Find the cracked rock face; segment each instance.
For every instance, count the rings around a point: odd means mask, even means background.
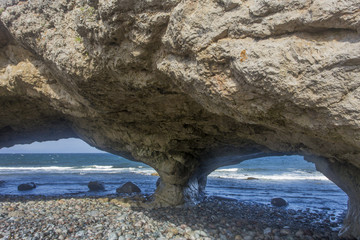
[[[219,167],[262,156],[285,154],[300,154],[316,164],[317,168],[349,195],[349,210],[341,235],[360,237],[360,173],[360,2],[356,0],[214,0],[165,0],[133,0],[15,1],[0,0],[0,148],[16,144],[72,137],[79,137],[97,148],[148,164],[158,170],[161,180],[155,194],[155,203],[159,205],[177,205],[198,199],[205,187],[207,175]]]

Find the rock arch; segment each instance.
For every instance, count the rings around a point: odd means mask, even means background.
[[[360,237],[359,203],[360,103],[360,41],[359,2],[350,0],[340,2],[320,0],[276,1],[255,0],[239,1],[188,0],[152,1],[11,1],[2,0],[0,4],[0,147],[27,142],[78,136],[93,146],[135,160],[144,162],[156,169],[163,180],[157,191],[157,201],[171,205],[182,204],[186,199],[187,191],[202,181],[198,174],[213,163],[206,162],[207,156],[226,155],[235,151],[239,155],[285,153],[305,155],[326,175],[349,195],[349,212],[341,235]]]

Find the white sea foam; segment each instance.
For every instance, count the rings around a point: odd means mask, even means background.
[[[82,174],[91,173],[124,173],[128,172],[142,174],[146,175],[150,175],[156,171],[150,168],[137,168],[133,167],[121,168],[115,168],[111,166],[89,165],[91,166],[73,167],[61,167],[57,166],[39,167],[0,167],[0,174],[23,174],[30,173],[28,174],[39,173],[78,173]]]
[[[309,180],[329,181],[325,176],[318,172],[311,173],[299,171],[278,174],[274,173],[263,174],[255,173],[254,174],[241,172],[227,171],[219,171],[217,170],[210,174],[209,177],[221,178],[236,179],[245,180],[251,177],[251,178],[255,178],[261,180],[283,181]],[[224,170],[226,169],[221,169]]]
[[[133,173],[145,175],[150,175],[156,172],[153,168],[146,168],[142,166],[135,167],[119,168],[115,168],[112,166],[90,165],[89,166],[73,167],[61,167],[57,166],[39,167],[0,167],[0,174],[22,174],[45,173],[72,173],[76,174],[99,173],[109,174],[124,173],[128,172]],[[318,172],[308,172],[299,170],[277,174],[276,172],[262,174],[258,172],[251,173],[245,171],[241,168],[228,168],[226,169],[218,169],[209,175],[209,177],[221,178],[238,179],[242,180],[246,179],[250,177],[262,180],[284,181],[297,180],[312,180],[329,181],[325,176]]]
[[[72,167],[62,167],[54,166],[50,166],[48,167],[0,167],[0,171],[28,171],[45,170],[50,170],[48,171],[57,170],[62,170],[75,169]]]
[[[239,171],[239,168],[229,168],[227,169],[218,169],[214,171],[216,172],[235,172]]]

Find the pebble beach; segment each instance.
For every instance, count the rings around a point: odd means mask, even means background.
[[[128,198],[106,197],[57,198],[53,197],[1,197],[0,202],[0,239],[26,239],[30,240],[45,239],[106,239],[113,240],[136,239],[232,239],[240,240],[263,239],[338,239],[338,230],[343,219],[329,214],[325,211],[312,212],[307,210],[295,210],[284,208],[278,208],[256,203],[244,202],[212,197],[195,206],[151,209],[151,208],[138,207],[134,204],[129,204]],[[144,202],[145,197],[138,197],[138,202]]]

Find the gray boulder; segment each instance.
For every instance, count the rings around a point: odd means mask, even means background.
[[[287,201],[282,198],[274,198],[271,200],[271,204],[274,206],[279,207],[283,207],[288,205]]]
[[[89,191],[104,191],[105,189],[104,184],[102,182],[96,181],[90,181],[88,184]]]
[[[128,182],[126,183],[122,186],[116,189],[117,194],[118,193],[127,194],[136,193],[140,193],[141,191],[139,187],[133,183],[132,182]]]
[[[35,188],[36,188],[36,186],[34,182],[31,182],[29,183],[20,184],[18,187],[19,192],[20,191],[24,191],[31,190]]]

